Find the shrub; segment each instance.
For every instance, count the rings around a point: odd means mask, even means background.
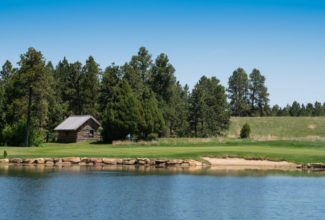
[[[4,150],[3,155],[4,158],[7,158],[8,155],[6,150]]]
[[[240,134],[240,138],[245,139],[249,138],[250,137],[251,129],[248,123],[245,123],[241,130]]]
[[[158,136],[159,137],[157,133],[152,133],[148,134],[148,136],[146,138],[147,141],[151,141],[158,140]]]
[[[2,133],[4,143],[8,146],[24,146],[25,137],[26,129],[26,124],[24,120],[22,120],[12,125],[6,125]],[[36,129],[31,129],[30,134],[30,145],[33,146],[40,146],[44,141],[43,135],[42,134],[40,130]]]

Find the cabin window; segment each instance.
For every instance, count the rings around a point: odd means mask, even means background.
[[[89,133],[89,137],[94,137],[94,130],[90,130]]]

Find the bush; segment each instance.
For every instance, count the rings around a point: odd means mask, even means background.
[[[3,138],[3,142],[8,146],[24,146],[25,137],[26,129],[26,124],[24,120],[18,122],[13,125],[6,125],[2,133]],[[44,141],[43,135],[42,134],[40,130],[35,129],[31,129],[30,134],[30,145],[33,146],[40,146]]]
[[[8,155],[6,150],[4,150],[3,157],[6,158],[7,158]]]
[[[245,139],[249,138],[250,137],[251,129],[249,125],[250,124],[245,123],[241,130],[240,134],[240,138]]]
[[[147,141],[151,141],[158,140],[159,135],[156,133],[152,133],[148,134],[148,136],[146,138]]]

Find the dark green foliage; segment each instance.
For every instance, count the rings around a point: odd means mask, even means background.
[[[189,120],[192,132],[194,136],[198,136],[202,137],[207,136],[213,136],[222,134],[229,126],[230,114],[224,87],[219,84],[219,80],[214,77],[210,79],[204,76],[203,76],[196,85],[193,91],[190,99],[189,116]]]
[[[97,118],[99,114],[98,111],[98,104],[100,85],[99,78],[100,72],[99,65],[95,62],[94,58],[90,56],[86,62],[82,70],[81,88],[82,105],[84,106],[82,107],[83,111],[82,114],[89,115],[91,115]]]
[[[3,154],[3,158],[7,158],[8,154],[6,150],[4,150]]]
[[[250,137],[251,129],[249,125],[250,124],[245,123],[242,128],[240,132],[240,138],[245,139],[249,138]]]
[[[24,146],[26,124],[25,120],[21,120],[11,125],[6,125],[4,129],[3,130],[2,134],[5,140],[4,145],[11,146]],[[30,145],[33,146],[39,146],[44,142],[43,138],[43,134],[36,128],[32,127],[30,134]]]
[[[230,100],[230,105],[232,113],[232,115],[237,116],[245,116],[249,115],[250,106],[249,103],[249,83],[248,76],[244,69],[240,68],[238,68],[238,69],[234,71],[228,82],[228,97]]]
[[[139,126],[140,130],[140,134],[139,135],[144,137],[145,138],[149,135],[147,134],[154,133],[163,134],[165,129],[165,122],[161,111],[158,106],[158,103],[153,92],[149,89],[145,88],[141,97],[141,104],[140,112],[142,120],[140,125]]]
[[[259,70],[255,69],[254,69],[250,75],[249,78],[249,96],[251,105],[250,114],[250,115],[255,116],[265,116],[269,114],[269,104],[268,106],[269,100],[269,94],[265,85],[265,77],[261,74]]]
[[[111,102],[108,103],[103,116],[103,124],[102,122],[103,130],[102,134],[104,141],[111,142],[114,140],[121,140],[125,139],[128,134],[133,135],[137,134],[138,130],[138,125],[143,123],[140,113],[140,104],[134,95],[130,86],[126,80],[121,80],[113,90],[113,94]]]
[[[153,141],[158,140],[159,136],[157,133],[152,133],[148,134],[148,136],[146,138],[147,141]]]

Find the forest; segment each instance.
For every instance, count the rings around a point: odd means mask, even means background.
[[[26,126],[30,128],[29,137],[30,145],[37,146],[44,142],[52,142],[56,140],[54,129],[62,120],[71,115],[92,115],[102,123],[102,136],[105,143],[130,137],[135,140],[140,139],[149,139],[159,137],[207,137],[223,135],[229,126],[231,116],[246,117],[287,116],[325,116],[325,103],[316,102],[305,105],[295,102],[282,108],[277,105],[271,107],[265,77],[256,68],[249,74],[242,68],[236,69],[229,78],[228,87],[222,86],[218,78],[202,76],[191,90],[187,85],[182,86],[175,76],[175,69],[169,60],[167,54],[161,53],[154,59],[146,48],[141,47],[137,54],[133,55],[130,60],[122,65],[111,64],[103,70],[91,55],[84,64],[78,61],[70,62],[65,57],[54,66],[51,61],[47,61],[41,52],[33,48],[29,48],[27,52],[21,55],[16,67],[9,60],[4,63],[0,72],[0,145],[17,146],[23,146],[26,135]]]

